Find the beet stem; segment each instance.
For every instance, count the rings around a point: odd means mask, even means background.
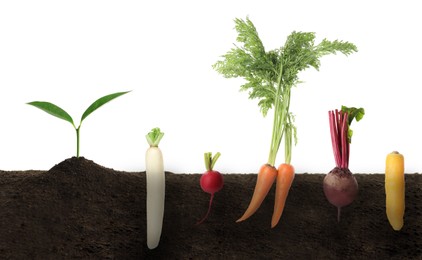
[[[343,159],[344,168],[347,169],[348,167],[349,156],[348,141],[348,113],[344,113],[343,124],[343,133],[344,137],[343,138],[344,143],[343,147],[344,151],[344,161]]]
[[[333,150],[336,166],[343,169],[348,169],[349,161],[349,152],[350,148],[348,138],[348,113],[346,112],[338,111],[337,109],[333,111],[329,111],[329,121],[331,138]]]
[[[195,224],[198,225],[199,225],[203,223],[207,218],[210,212],[212,203],[214,197],[214,193],[212,193],[210,198],[208,210],[206,214],[200,221]]]
[[[340,130],[341,137],[341,145],[342,153],[341,168],[345,169],[346,151],[346,145],[347,139],[346,135],[347,135],[345,124],[346,121],[344,120],[346,116],[343,113],[342,118],[341,132]]]
[[[330,130],[331,136],[332,145],[334,156],[335,162],[337,167],[340,167],[341,160],[340,155],[340,153],[338,141],[339,140],[338,135],[338,131],[339,133],[337,126],[338,126],[337,121],[337,109],[334,113],[334,111],[329,111]]]

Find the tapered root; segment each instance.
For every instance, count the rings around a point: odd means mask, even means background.
[[[337,221],[340,222],[341,208],[342,207],[337,207]]]
[[[214,194],[211,194],[209,205],[208,210],[206,214],[201,220],[196,223],[196,225],[200,225],[201,224],[207,219],[210,212],[212,203],[214,196]]]

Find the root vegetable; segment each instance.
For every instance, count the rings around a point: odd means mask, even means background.
[[[205,163],[207,171],[201,176],[200,181],[200,185],[203,191],[207,193],[211,194],[207,213],[205,215],[201,220],[197,222],[197,225],[201,224],[207,219],[210,212],[214,196],[215,193],[219,191],[223,188],[223,176],[218,171],[214,171],[213,168],[217,160],[220,156],[219,151],[213,158],[211,153],[205,153],[204,155]]]
[[[405,189],[404,166],[404,159],[403,155],[397,152],[393,152],[388,154],[386,159],[385,180],[386,206],[386,212],[388,220],[393,229],[397,231],[401,230],[404,224],[404,220],[403,220],[405,209]]]
[[[280,219],[283,212],[288,194],[294,179],[295,173],[294,167],[289,164],[281,164],[278,169],[276,181],[276,191],[275,198],[274,209],[272,217],[271,226],[273,229],[277,225]]]
[[[254,191],[249,205],[242,217],[235,222],[240,222],[246,220],[256,212],[260,206],[267,195],[277,177],[277,169],[269,164],[264,164],[260,169],[257,179]]]
[[[328,173],[325,177],[323,183],[323,187],[324,193],[328,201],[333,205],[337,207],[337,221],[340,222],[341,208],[350,204],[354,201],[357,196],[358,192],[358,184],[355,178],[349,169],[336,167]]]
[[[328,201],[333,205],[337,207],[337,221],[340,222],[341,208],[350,204],[354,201],[358,193],[358,184],[355,178],[349,168],[349,161],[350,147],[352,132],[350,128],[350,125],[354,118],[359,121],[363,118],[364,112],[364,108],[348,108],[342,105],[342,110],[329,111],[329,117],[331,137],[336,166],[335,168],[326,175],[323,181],[323,191]]]
[[[160,130],[159,128],[154,128],[146,137],[150,146],[146,152],[146,157],[145,161],[146,165],[146,176],[147,186],[146,199],[147,221],[147,245],[149,249],[153,249],[157,247],[159,243],[161,235],[164,214],[165,192],[165,177],[162,152],[158,146],[159,143],[164,134]]]

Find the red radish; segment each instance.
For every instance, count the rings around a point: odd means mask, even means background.
[[[326,175],[323,181],[323,187],[324,193],[327,199],[332,205],[336,206],[338,211],[337,216],[338,223],[340,220],[340,216],[341,208],[352,203],[358,194],[358,184],[355,178],[349,169],[349,159],[352,131],[349,127],[354,118],[358,121],[363,118],[364,112],[364,108],[348,108],[343,105],[341,111],[329,111],[329,117],[331,137],[336,166],[335,168]]]
[[[200,177],[200,184],[203,191],[211,194],[208,210],[206,214],[197,224],[198,225],[204,222],[207,218],[210,212],[213,199],[215,193],[221,190],[223,186],[223,177],[218,171],[214,171],[213,168],[216,162],[220,155],[219,151],[213,158],[211,152],[204,154],[206,169],[208,170]]]

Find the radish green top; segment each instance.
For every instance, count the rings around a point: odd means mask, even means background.
[[[77,149],[76,156],[79,157],[80,143],[80,128],[84,119],[87,117],[93,112],[105,104],[114,99],[131,91],[127,91],[125,92],[120,92],[107,95],[102,97],[98,99],[89,106],[85,111],[80,119],[80,123],[78,127],[76,127],[72,118],[66,111],[56,105],[49,102],[37,101],[26,103],[36,107],[56,117],[67,121],[72,124],[76,131],[77,139]]]
[[[238,33],[237,41],[242,44],[233,48],[223,56],[224,59],[215,63],[213,68],[227,78],[241,77],[247,81],[240,87],[241,91],[249,91],[249,99],[259,99],[258,106],[265,117],[269,109],[274,108],[274,119],[268,164],[274,165],[281,141],[284,134],[285,142],[285,162],[290,164],[291,158],[292,140],[296,139],[296,129],[294,123],[294,116],[289,112],[291,88],[299,83],[298,73],[312,66],[318,70],[320,66],[320,57],[338,52],[348,55],[357,51],[357,47],[352,43],[335,40],[331,41],[324,39],[317,45],[315,45],[315,32],[299,32],[293,31],[288,37],[283,47],[274,50],[266,51],[252,22],[246,17],[246,21],[239,19],[235,19],[235,28]]]
[[[219,153],[221,152],[217,152],[214,157],[213,157],[211,152],[206,152],[208,153],[204,153],[204,159],[207,172],[208,171],[212,171],[214,167],[214,166],[221,154]]]
[[[159,143],[164,135],[164,133],[160,131],[160,128],[156,127],[158,128],[153,128],[146,136],[147,141],[151,148],[152,147],[158,147]]]

